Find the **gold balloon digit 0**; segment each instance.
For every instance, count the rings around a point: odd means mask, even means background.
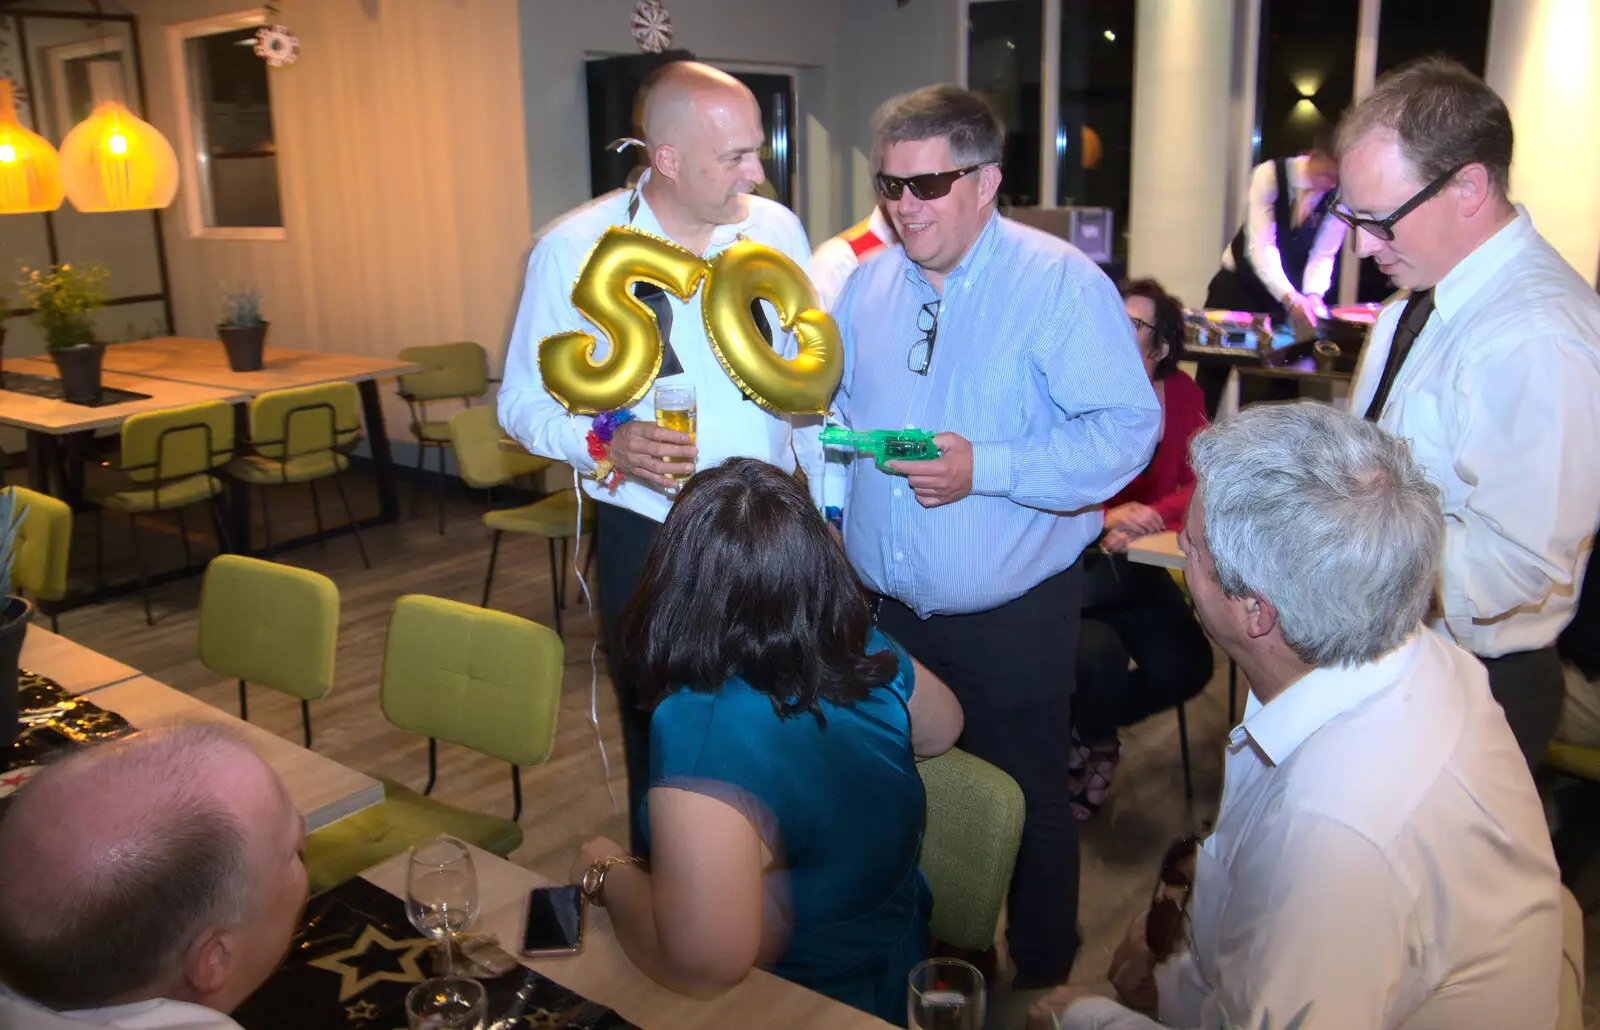
[[[574,306],[605,335],[610,348],[603,359],[595,360],[596,337],[578,330],[548,336],[538,344],[539,369],[547,390],[571,412],[597,412],[618,410],[636,404],[648,391],[660,368],[663,350],[653,313],[630,292],[633,282],[649,282],[685,301],[694,294],[708,263],[685,248],[627,227],[613,226],[601,236],[582,265],[571,295]]]
[[[701,308],[713,352],[732,380],[751,398],[773,412],[824,414],[842,375],[843,355],[840,333],[832,318],[818,308],[819,298],[809,278],[790,257],[772,248],[740,240],[712,260]],[[750,305],[757,298],[772,302],[780,312],[782,329],[795,333],[798,346],[796,357],[786,359],[773,350],[756,327]]]

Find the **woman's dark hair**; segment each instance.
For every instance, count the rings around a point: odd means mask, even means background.
[[[809,711],[823,721],[819,700],[849,706],[895,675],[898,660],[893,650],[866,654],[871,617],[866,590],[796,478],[758,459],[734,458],[690,478],[653,543],[637,588],[621,614],[618,645],[622,672],[636,684],[641,699],[652,704],[679,686],[712,693],[736,675],[770,698],[780,718]]]
[[[1160,380],[1171,374],[1182,357],[1184,333],[1182,303],[1170,294],[1155,279],[1143,278],[1121,282],[1119,289],[1123,299],[1136,296],[1151,299],[1154,309],[1154,327],[1151,340],[1152,349],[1166,344],[1166,353],[1153,368],[1153,379]]]

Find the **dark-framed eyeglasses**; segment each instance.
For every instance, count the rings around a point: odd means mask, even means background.
[[[1194,861],[1198,848],[1198,837],[1186,834],[1170,845],[1164,856],[1145,926],[1146,943],[1157,962],[1164,961],[1172,955],[1183,938],[1187,907],[1193,888],[1192,875],[1185,869]]]
[[[916,199],[924,201],[938,199],[947,195],[958,180],[984,167],[985,162],[949,171],[904,177],[891,176],[881,172],[876,174],[875,181],[878,192],[888,200],[897,201],[901,198],[904,190],[908,188]]]
[[[921,306],[917,321],[917,329],[924,334],[921,339],[912,345],[908,354],[908,367],[911,372],[926,376],[931,363],[931,357],[937,333],[940,301],[936,299]]]
[[[1461,169],[1466,167],[1466,163],[1459,165],[1435,179],[1385,218],[1377,219],[1359,217],[1339,203],[1340,197],[1336,193],[1330,211],[1334,216],[1353,229],[1364,231],[1383,242],[1392,242],[1394,237],[1393,227],[1402,219],[1440,192]]]
[[[1130,321],[1136,334],[1142,329],[1154,332],[1156,327],[1154,323],[1135,316],[1129,315]]]

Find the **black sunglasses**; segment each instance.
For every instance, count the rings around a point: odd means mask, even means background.
[[[924,201],[942,198],[949,193],[956,181],[982,168],[987,163],[981,163],[949,171],[936,173],[928,173],[907,177],[891,176],[881,172],[876,174],[875,181],[879,193],[888,200],[898,201],[908,186],[914,198]]]
[[[1396,223],[1441,191],[1466,164],[1462,164],[1452,169],[1434,180],[1384,219],[1363,218],[1340,206],[1337,192],[1330,210],[1332,214],[1351,228],[1363,231],[1384,242],[1391,242],[1395,239],[1393,229]]]
[[[931,363],[931,357],[937,334],[937,322],[940,304],[938,299],[924,304],[920,309],[916,327],[925,335],[913,345],[908,353],[908,367],[911,372],[926,376]]]

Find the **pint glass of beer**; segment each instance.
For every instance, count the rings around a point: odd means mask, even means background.
[[[693,385],[678,385],[674,386],[658,386],[655,391],[656,422],[661,427],[687,434],[693,444],[696,431],[696,394]],[[682,463],[686,466],[683,472],[674,474],[674,478],[685,481],[694,471],[692,459],[667,457],[665,461]],[[676,494],[678,487],[668,488],[668,494]]]

